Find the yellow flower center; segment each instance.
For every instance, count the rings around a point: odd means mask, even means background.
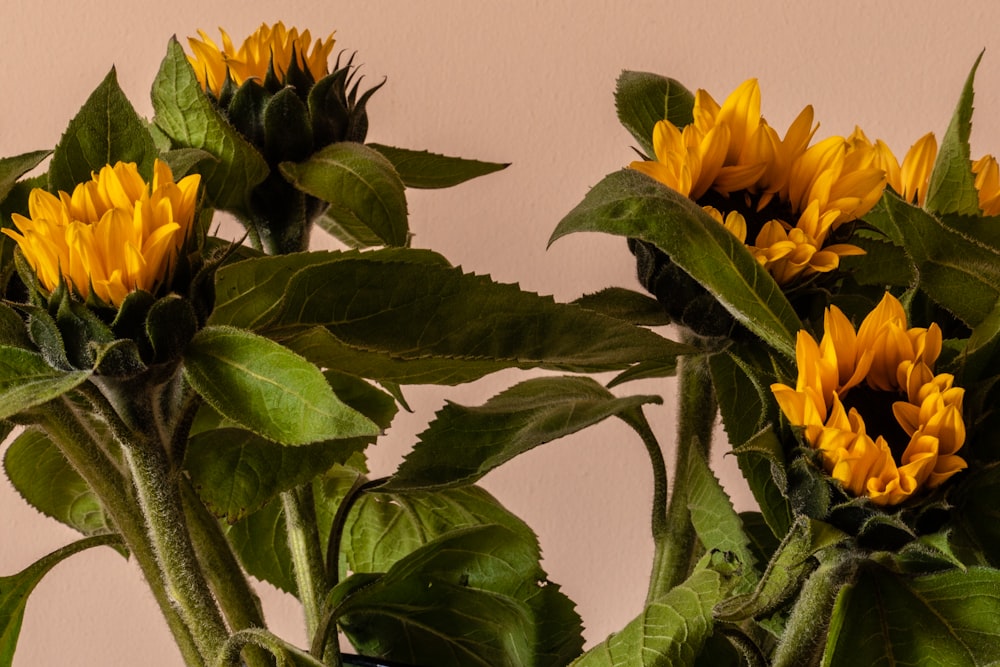
[[[633,162],[630,166],[718,213],[718,221],[734,210],[744,217],[746,232],[740,240],[755,239],[749,250],[780,285],[785,285],[838,268],[840,257],[863,252],[855,246],[829,242],[838,227],[867,213],[879,199],[886,181],[885,170],[877,164],[877,152],[872,146],[832,136],[809,147],[814,131],[812,107],[805,107],[781,138],[760,114],[760,91],[756,79],[750,79],[737,88],[720,106],[705,90],[696,91],[692,123],[680,129],[664,119],[655,125],[653,140],[655,160]]]
[[[169,281],[172,267],[193,223],[200,175],[190,175],[175,183],[169,166],[156,159],[152,184],[145,183],[134,163],[122,163],[106,166],[89,181],[78,185],[71,194],[60,192],[57,197],[41,189],[33,189],[29,196],[29,218],[15,213],[12,218],[17,230],[6,228],[2,232],[15,240],[43,286],[51,292],[64,280],[83,298],[93,295],[107,304],[119,305],[129,292],[140,289],[150,291]]]
[[[897,505],[924,490],[935,488],[967,465],[956,453],[964,444],[965,428],[962,413],[964,389],[953,386],[954,376],[932,372],[942,345],[940,328],[934,323],[928,328],[908,328],[906,315],[900,303],[887,293],[877,308],[866,317],[857,331],[835,305],[826,312],[823,337],[819,343],[805,331],[799,331],[796,349],[798,376],[795,389],[777,382],[770,387],[782,411],[792,425],[802,428],[809,445],[821,452],[825,470],[853,496],[866,496],[879,505]]]
[[[227,33],[220,28],[222,44],[221,48],[200,29],[198,33],[201,39],[189,38],[188,42],[192,53],[188,58],[203,88],[219,97],[227,76],[238,86],[248,79],[264,79],[270,66],[279,79],[283,78],[293,61],[316,81],[329,74],[328,59],[335,43],[332,33],[324,39],[316,39],[314,43],[308,30],[299,33],[296,27],[288,30],[281,21],[272,26],[263,24],[237,48]]]

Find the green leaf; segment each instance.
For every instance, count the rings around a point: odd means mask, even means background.
[[[259,510],[247,516],[233,525],[225,527],[227,537],[242,566],[251,576],[266,582],[287,593],[297,596],[297,588],[281,502],[274,500]]]
[[[956,528],[951,539],[961,547],[968,547],[979,560],[983,559],[992,566],[1000,567],[1000,505],[996,502],[1000,489],[1000,466],[993,464],[961,473],[968,477],[956,486],[953,501],[956,507],[953,513],[956,518]]]
[[[853,583],[845,586],[839,595],[831,622],[823,665],[827,667],[870,665],[936,664],[954,666],[995,665],[1000,639],[1000,625],[995,621],[1000,615],[1000,570],[973,567],[966,571],[955,570],[913,578],[904,577],[876,566],[863,568]]]
[[[330,145],[316,152],[305,161],[297,163],[283,162],[280,166],[282,175],[298,189],[330,204],[324,216],[348,229],[367,228],[389,246],[405,246],[408,240],[407,208],[403,183],[390,162],[379,152],[362,144],[351,142],[342,142]]]
[[[296,447],[285,447],[244,430],[223,427],[201,431],[192,436],[186,449],[184,467],[198,495],[214,514],[232,523],[259,509],[280,493],[308,482],[325,473],[336,464],[343,464],[374,441],[374,437],[333,440]],[[381,428],[388,428],[397,409],[394,400],[387,394],[360,379],[327,372],[326,376],[338,397],[351,407],[372,420]]]
[[[785,535],[793,523],[792,509],[787,498],[788,486],[783,448],[771,425],[768,425],[744,444],[733,448],[733,453],[737,458],[738,464],[761,510],[763,517],[775,536],[780,537]]]
[[[752,588],[759,578],[754,568],[755,560],[741,519],[734,509],[730,499],[710,468],[708,462],[697,453],[688,459],[689,464],[686,472],[688,493],[688,504],[691,522],[699,539],[707,551],[717,551],[735,556],[738,561],[742,583]]]
[[[612,388],[624,383],[636,380],[669,377],[675,376],[677,369],[676,359],[673,360],[660,360],[642,361],[636,364],[624,371],[608,382],[607,387]]]
[[[136,163],[141,174],[151,178],[157,150],[143,120],[139,117],[119,86],[114,67],[91,95],[69,125],[55,149],[49,168],[49,189],[71,192],[77,184],[90,181],[94,172],[119,161]]]
[[[10,194],[18,180],[25,174],[39,165],[52,151],[46,150],[26,153],[16,156],[0,158],[0,201],[4,200]],[[5,218],[3,226],[9,226],[9,220]]]
[[[802,325],[779,287],[737,238],[713,220],[694,202],[639,172],[626,169],[609,175],[588,192],[583,201],[562,219],[550,238],[550,243],[570,233],[585,231],[603,232],[646,241],[655,245],[669,256],[672,261],[711,292],[725,309],[738,321],[773,347],[793,359],[795,335]]]
[[[961,362],[961,372],[959,382],[963,387],[982,379],[990,370],[997,368],[996,360],[1000,351],[1000,298],[993,309],[972,331],[968,339]]]
[[[653,128],[658,121],[666,119],[678,127],[682,127],[693,122],[692,112],[694,104],[694,95],[681,84],[675,80],[652,73],[625,70],[618,78],[615,94],[615,100],[618,117],[620,121],[639,143],[646,156],[653,156],[654,152],[652,144]]]
[[[945,133],[930,177],[925,205],[926,209],[941,214],[955,213],[961,215],[976,216],[980,214],[978,195],[971,166],[969,139],[971,133],[974,91],[973,87],[975,74],[982,57],[982,51],[977,58],[966,80],[956,109]]]
[[[211,321],[255,329],[276,337],[299,334],[305,327],[325,326],[338,341],[357,349],[387,355],[401,361],[447,360],[462,375],[469,365],[493,369],[517,367],[586,372],[620,369],[644,359],[671,359],[692,349],[665,339],[652,332],[507,285],[429,260],[437,255],[405,249],[388,249],[371,252],[326,253],[297,270],[286,257],[254,259],[225,267],[217,273],[217,305]]]
[[[214,207],[246,215],[250,209],[250,194],[253,188],[265,179],[269,170],[262,156],[248,141],[233,128],[203,92],[184,51],[176,38],[172,38],[152,88],[152,101],[155,112],[154,122],[173,142],[177,147],[202,149],[216,158],[217,162],[201,162],[199,167],[210,203]]]
[[[203,329],[193,338],[184,356],[184,375],[194,389],[214,408],[223,415],[262,437],[287,445],[299,445],[337,438],[347,438],[378,434],[378,426],[339,400],[317,368],[301,357],[274,342],[246,331],[228,327],[211,326]]]
[[[573,662],[574,667],[669,667],[693,664],[713,629],[713,608],[725,595],[727,584],[722,575],[710,569],[697,569],[688,579],[668,592],[659,599],[648,604],[641,614],[622,630],[588,651],[579,659]]]
[[[113,535],[101,535],[83,539],[53,552],[49,554],[15,575],[0,578],[0,665],[11,665],[14,655],[28,597],[39,582],[53,567],[71,555],[95,546],[121,544],[120,537]]]
[[[432,189],[452,187],[469,180],[505,169],[510,164],[486,162],[442,155],[429,152],[399,148],[378,144],[367,145],[385,156],[393,166],[406,187],[421,189]]]
[[[396,563],[380,578],[346,596],[336,610],[342,629],[363,654],[416,664],[433,664],[437,667],[481,666],[486,667],[542,667],[562,665],[580,651],[579,620],[568,601],[555,584],[548,582],[538,562],[537,548],[501,526],[484,526],[453,531],[429,543]]]
[[[1000,297],[1000,247],[990,244],[974,234],[975,228],[960,218],[943,220],[920,208],[907,204],[890,192],[885,192],[879,205],[865,218],[898,245],[905,248],[916,268],[918,286],[936,302],[973,328],[984,321],[994,309]]]
[[[663,306],[655,299],[645,294],[619,287],[609,287],[595,293],[584,295],[572,303],[614,318],[623,320],[636,325],[649,326],[662,326],[670,324],[670,320]]]
[[[113,528],[106,515],[99,499],[82,477],[68,462],[56,446],[43,432],[28,429],[13,441],[4,455],[4,469],[13,486],[26,502],[44,514],[71,527],[87,536],[112,532]]]
[[[490,471],[526,451],[647,403],[661,403],[661,398],[653,396],[616,397],[592,379],[583,377],[531,378],[492,397],[482,406],[468,407],[449,402],[437,415],[385,487],[389,489],[446,487],[473,483]]]
[[[91,371],[72,371],[68,372],[57,370],[50,366],[40,354],[16,347],[0,345],[0,419],[5,419],[55,398],[80,385],[91,375]]]
[[[285,447],[247,431],[231,428],[223,428],[201,432],[191,437],[185,456],[185,468],[198,495],[214,515],[233,523],[258,510],[280,493],[310,481],[336,464],[346,462],[352,455],[365,449],[369,442],[363,438],[349,438],[293,447]]]
[[[491,494],[479,487],[472,485],[466,487],[427,491],[384,492],[379,488],[362,496],[346,521],[342,540],[341,569],[353,572],[372,573],[385,572],[398,561],[430,542],[455,530],[486,525],[499,525],[518,535],[520,539],[537,545],[537,540],[530,527],[500,504]],[[329,533],[334,511],[344,492],[344,488],[354,481],[355,475],[342,471],[323,480],[317,503],[317,515],[322,536]]]

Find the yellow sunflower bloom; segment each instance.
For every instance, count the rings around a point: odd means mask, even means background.
[[[834,136],[809,147],[816,128],[811,107],[805,106],[781,138],[760,114],[760,88],[755,78],[741,84],[720,106],[705,90],[696,91],[691,124],[679,129],[667,120],[656,123],[653,136],[654,160],[636,161],[629,165],[695,201],[718,210],[720,222],[730,211],[739,211],[748,230],[740,240],[755,239],[749,250],[780,285],[789,285],[810,276],[835,270],[842,256],[862,253],[854,245],[826,243],[836,228],[867,213],[879,199],[886,181],[885,170],[878,165],[877,150],[871,145]]]
[[[832,305],[825,314],[823,336],[818,344],[806,331],[799,331],[796,348],[798,376],[795,388],[777,382],[770,387],[782,411],[792,425],[803,429],[804,438],[821,453],[825,470],[852,495],[869,497],[876,504],[886,506],[902,503],[925,489],[934,489],[967,465],[956,452],[963,446],[966,434],[962,413],[964,389],[953,386],[954,377],[945,373],[934,375],[933,368],[942,347],[941,330],[935,323],[927,328],[909,328],[903,306],[887,292],[879,306],[868,315],[856,331],[841,310]],[[885,432],[868,433],[872,425]]]
[[[129,292],[140,289],[152,291],[169,280],[177,254],[182,248],[194,220],[200,175],[190,175],[176,182],[167,163],[155,160],[152,184],[145,183],[134,162],[106,166],[89,181],[78,185],[71,194],[60,192],[58,197],[38,188],[29,194],[29,218],[15,213],[12,217],[17,230],[6,228],[2,232],[15,240],[43,286],[51,292],[64,280],[85,298],[92,294],[107,304],[119,305]]]
[[[269,67],[273,67],[275,73],[280,79],[286,73],[294,58],[300,68],[309,72],[315,82],[329,74],[328,59],[335,43],[332,33],[324,39],[317,39],[313,42],[309,31],[305,30],[300,34],[296,28],[288,30],[281,21],[272,26],[263,24],[237,48],[227,33],[220,28],[222,44],[221,48],[200,29],[198,33],[201,39],[189,38],[188,42],[192,53],[188,58],[202,87],[219,97],[228,74],[234,84],[238,86],[248,79],[264,79]]]

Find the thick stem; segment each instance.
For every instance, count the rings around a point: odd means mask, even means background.
[[[175,639],[185,663],[190,666],[201,666],[206,664],[196,645],[191,631],[172,603],[151,545],[144,520],[139,510],[131,482],[101,448],[82,417],[66,396],[47,403],[39,423],[74,468],[84,479],[100,500],[116,530],[122,537],[129,551],[136,559]]]
[[[287,530],[288,543],[291,553],[299,600],[302,604],[305,617],[307,636],[311,642],[322,620],[325,594],[329,589],[316,519],[315,508],[311,486],[308,484],[281,494]]]
[[[820,663],[825,649],[825,642],[830,620],[838,594],[845,584],[851,580],[857,570],[857,560],[848,557],[822,562],[803,584],[791,613],[772,661],[773,667],[794,667],[816,665]]]
[[[180,485],[183,504],[196,554],[208,583],[218,602],[232,631],[266,627],[259,598],[251,587],[217,520],[209,512],[186,480],[181,480]],[[245,649],[244,659],[249,667],[269,667],[274,665],[273,658],[259,647],[250,646]]]
[[[653,601],[686,579],[697,557],[697,537],[690,519],[687,472],[691,455],[708,459],[717,410],[717,406],[706,354],[681,358],[678,372],[679,390],[676,449],[673,488],[666,514],[667,529],[663,538],[656,545],[654,568],[647,599]]]
[[[141,507],[146,518],[150,538],[170,597],[176,605],[181,616],[190,628],[200,652],[207,662],[212,662],[219,649],[228,637],[227,629],[198,562],[187,527],[177,486],[171,474],[166,452],[158,441],[142,439],[137,442],[122,443],[126,458],[135,480]]]

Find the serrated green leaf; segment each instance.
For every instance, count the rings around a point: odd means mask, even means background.
[[[528,292],[444,265],[433,254],[405,249],[388,249],[363,253],[328,253],[301,266],[286,257],[253,259],[220,269],[217,276],[217,305],[211,321],[255,329],[276,337],[294,336],[310,326],[325,326],[336,339],[351,347],[409,362],[434,359],[438,370],[446,360],[464,377],[470,365],[476,368],[536,368],[581,372],[620,369],[642,359],[670,360],[692,348],[667,340],[652,332],[576,307]]]
[[[393,565],[384,576],[346,597],[336,610],[342,630],[364,654],[417,664],[433,664],[437,667],[542,667],[562,665],[580,650],[579,621],[571,605],[555,584],[548,583],[540,566],[537,548],[501,526],[482,526],[453,531],[421,547]]]
[[[1000,571],[984,568],[971,568],[967,571],[955,570],[914,578],[904,577],[875,566],[862,569],[853,584],[846,585],[839,595],[830,624],[827,645],[822,664],[826,667],[867,665],[936,664],[954,666],[995,665],[1000,637],[1000,625],[995,621],[1000,615]]]
[[[792,510],[786,495],[788,488],[783,449],[772,427],[768,425],[744,444],[733,448],[733,454],[737,457],[738,465],[752,492],[766,522],[776,537],[783,537],[791,527],[793,520]]]
[[[42,513],[65,524],[87,536],[112,532],[112,526],[105,514],[100,501],[84,480],[68,462],[55,445],[44,433],[32,429],[24,432],[11,443],[4,456],[4,469],[11,483],[25,501]]]
[[[646,241],[653,244],[668,255],[673,262],[711,292],[725,309],[740,323],[787,357],[794,358],[795,336],[802,325],[780,288],[737,238],[713,220],[694,202],[639,172],[626,169],[609,175],[590,190],[581,203],[562,219],[550,238],[550,243],[570,233],[586,231],[603,232]]]
[[[663,306],[655,299],[645,294],[619,287],[609,287],[595,293],[585,295],[577,299],[572,303],[614,318],[623,320],[636,325],[649,326],[662,326],[670,324],[670,320]]]
[[[216,158],[217,162],[201,162],[198,169],[204,178],[205,190],[212,206],[244,215],[250,210],[250,194],[253,188],[265,179],[269,170],[261,154],[230,125],[203,92],[184,51],[176,38],[172,38],[152,88],[152,102],[155,113],[154,122],[172,141],[176,147],[202,149]]]
[[[616,397],[592,379],[583,377],[531,378],[492,397],[482,406],[468,407],[449,402],[437,415],[385,487],[391,489],[448,487],[473,483],[498,466],[531,449],[648,403],[660,403],[662,399],[655,396]]]
[[[90,377],[91,371],[62,371],[52,368],[40,354],[16,347],[0,346],[0,419],[5,419],[55,398],[78,386]]]
[[[704,643],[712,633],[714,623],[712,609],[724,596],[727,585],[720,573],[707,569],[697,569],[687,580],[647,605],[643,612],[622,630],[588,651],[580,658],[572,663],[574,667],[668,667],[693,664]]]
[[[336,464],[344,464],[374,441],[374,437],[341,439],[294,447],[284,447],[249,432],[224,426],[198,431],[190,439],[186,450],[184,468],[200,498],[214,514],[232,523],[257,510],[282,492],[304,484],[325,473]],[[388,428],[397,409],[394,400],[387,394],[360,379],[327,372],[326,376],[339,399],[377,424],[382,429]]]
[[[696,453],[689,457],[686,477],[690,518],[698,538],[706,550],[732,554],[738,559],[741,580],[745,586],[752,588],[759,578],[755,569],[755,559],[750,549],[750,543],[744,531],[742,521],[736,512],[729,497],[704,459]]]
[[[469,180],[505,169],[510,164],[486,162],[442,155],[434,153],[400,148],[373,143],[367,145],[382,154],[393,166],[406,187],[421,189],[432,189],[452,187]]]
[[[850,273],[859,284],[883,287],[888,285],[906,287],[912,285],[917,278],[911,261],[903,248],[886,241],[857,234],[852,237],[851,243],[865,251],[864,255],[845,256],[841,258],[840,268]]]
[[[619,77],[616,85],[615,100],[618,117],[623,126],[631,133],[647,156],[653,156],[654,152],[652,144],[653,128],[658,121],[666,119],[678,127],[682,127],[693,122],[692,112],[694,104],[694,95],[677,81],[657,74],[625,70]]]
[[[299,445],[331,439],[376,435],[379,430],[375,424],[337,398],[319,370],[303,358],[274,342],[246,331],[230,327],[209,326],[203,329],[193,338],[184,355],[184,375],[194,389],[217,411],[258,435],[286,445]]]
[[[0,158],[0,202],[6,199],[19,179],[26,173],[38,166],[52,151],[47,150],[26,153],[16,156]],[[9,219],[5,217],[3,226],[9,226]]]
[[[119,161],[136,163],[140,173],[148,177],[152,176],[153,164],[158,152],[144,121],[139,117],[119,86],[114,67],[91,95],[71,122],[54,150],[49,168],[49,190],[71,192],[77,184],[92,180],[92,174],[105,166]]]
[[[280,165],[282,175],[298,189],[330,204],[325,216],[349,230],[365,226],[388,246],[405,246],[408,240],[407,208],[403,183],[390,162],[379,152],[362,144],[351,142],[342,142],[330,145],[318,151],[302,163],[284,162]]]
[[[929,181],[925,205],[927,210],[943,214],[955,213],[961,215],[976,216],[980,214],[978,196],[971,164],[969,138],[971,133],[974,91],[973,87],[975,74],[982,57],[982,51],[977,58],[966,80],[954,114],[944,135]]]
[[[83,539],[53,552],[39,560],[17,574],[0,578],[0,665],[8,665],[12,664],[25,609],[28,598],[38,583],[52,568],[71,555],[95,546],[121,544],[121,539],[115,535],[100,535]]]
[[[879,205],[865,218],[897,244],[905,249],[916,266],[919,287],[941,306],[961,319],[971,327],[975,327],[987,318],[996,306],[1000,297],[1000,248],[985,242],[971,233],[973,229],[960,227],[961,219],[943,220],[920,208],[907,204],[890,192],[885,192]]]

